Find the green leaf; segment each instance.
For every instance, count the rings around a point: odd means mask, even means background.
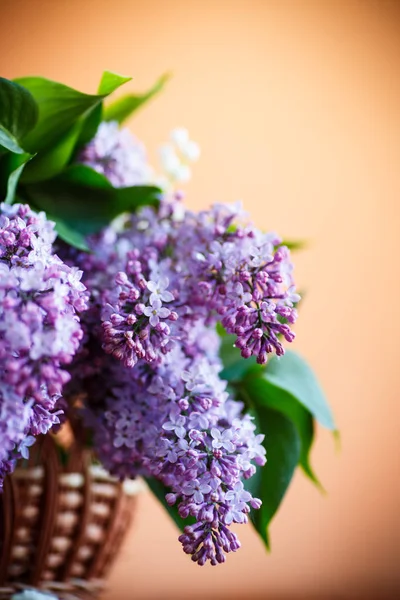
[[[74,124],[79,117],[102,100],[102,96],[85,94],[60,83],[39,77],[25,77],[15,81],[27,88],[33,96],[39,107],[39,118],[36,127],[24,139],[24,146],[30,151],[42,151],[54,145]]]
[[[103,76],[100,86],[105,91],[95,95],[85,94],[63,84],[40,77],[28,77],[17,79],[16,82],[29,90],[39,107],[39,117],[36,127],[23,140],[24,147],[29,151],[36,152],[45,150],[57,143],[62,136],[66,134],[78,119],[102,102],[104,98],[124,83],[128,79],[106,72]]]
[[[131,81],[132,77],[126,77],[122,76],[110,71],[105,71],[102,76],[99,86],[98,90],[98,94],[105,96],[110,94],[116,90],[119,87],[125,83]]]
[[[220,357],[222,361],[225,368],[227,368],[233,365],[241,358],[239,349],[234,346],[236,336],[228,334],[224,331],[223,335],[220,332],[221,340],[220,353]]]
[[[25,166],[32,158],[32,154],[27,153],[21,154],[10,154],[3,159],[1,167],[2,176],[1,179],[7,181],[6,188],[6,194],[4,200],[5,204],[11,204],[14,202],[16,189],[18,181]],[[3,177],[3,173],[7,174]]]
[[[67,168],[59,178],[54,181],[72,182],[81,185],[110,190],[114,189],[107,177],[88,166],[83,164],[77,163]]]
[[[133,212],[143,205],[158,205],[160,190],[153,186],[135,186],[127,188],[113,188],[107,178],[85,165],[77,164],[67,168],[58,176],[50,180],[24,186],[24,194],[34,205],[50,214],[56,222],[62,221],[63,225],[85,236],[97,232],[122,212]]]
[[[24,150],[20,146],[17,141],[16,138],[1,125],[0,126],[0,146],[1,154],[3,154],[3,148],[11,152],[19,154],[23,154]]]
[[[76,148],[80,148],[89,142],[95,135],[102,119],[103,111],[103,102],[93,108],[85,118],[81,133],[76,145]],[[100,83],[98,93],[103,95],[109,87],[113,88],[115,84],[121,85],[131,80],[131,77],[123,77],[113,73],[106,71],[103,75],[102,79]],[[115,88],[111,90],[114,91]]]
[[[48,214],[48,218],[56,222],[56,226],[55,228],[59,237],[64,241],[70,245],[80,250],[88,252],[90,250],[88,245],[83,234],[78,231],[73,229],[62,220],[53,218],[52,216]]]
[[[121,123],[127,119],[131,114],[137,110],[162,90],[164,86],[170,77],[170,74],[163,74],[157,81],[147,92],[137,95],[130,94],[120,98],[110,105],[104,108],[104,120],[109,121],[116,121]]]
[[[301,250],[307,248],[307,242],[303,240],[283,240],[281,246],[285,246],[290,250],[294,251]]]
[[[161,193],[162,193],[160,189],[154,186],[131,186],[133,187],[119,188],[114,189],[116,215],[126,212],[135,212],[140,206],[158,206]]]
[[[52,148],[41,153],[32,160],[25,170],[21,179],[22,183],[32,183],[45,180],[50,179],[61,172],[70,160],[80,135],[83,124],[83,120],[78,120],[56,143]]]
[[[13,153],[21,154],[25,152],[20,145],[21,139],[34,127],[38,117],[38,108],[34,99],[27,89],[16,83],[0,77],[0,145]]]
[[[312,415],[298,400],[286,391],[271,384],[261,375],[257,377],[249,377],[243,381],[241,385],[246,391],[252,402],[257,407],[266,407],[281,413],[291,421],[295,425],[301,441],[301,449],[299,463],[306,475],[322,490],[323,489],[310,464],[310,452],[314,438],[314,427]]]
[[[230,382],[236,382],[241,380],[250,369],[258,368],[262,369],[262,367],[257,365],[256,361],[256,357],[253,356],[247,359],[242,358],[241,355],[240,350],[233,345],[237,336],[225,333],[221,338],[220,355],[224,368],[220,374],[220,377]]]
[[[83,117],[82,116],[83,122],[80,134],[76,144],[75,150],[82,148],[85,145],[91,140],[92,140],[96,133],[102,119],[103,103],[100,103],[92,109]]]
[[[279,358],[275,356],[269,360],[266,367],[264,376],[267,381],[278,388],[286,391],[293,396],[310,411],[313,416],[324,426],[331,430],[335,430],[336,426],[333,417],[332,412],[327,402],[324,394],[313,372],[307,363],[298,354],[287,350],[284,356]]]
[[[195,518],[189,516],[185,521],[181,516],[180,516],[176,505],[172,506],[172,507],[168,505],[165,499],[165,496],[169,491],[162,483],[157,480],[153,478],[145,478],[147,484],[149,488],[172,519],[180,530],[183,531],[185,526],[195,523]]]
[[[74,164],[64,171],[60,177],[54,180],[68,186],[68,184],[79,187],[79,195],[94,190],[95,194],[99,201],[103,202],[110,219],[124,212],[134,212],[141,206],[158,206],[161,190],[154,186],[137,186],[114,188],[108,179],[103,175],[83,164]],[[77,205],[78,215],[82,207],[78,201]]]
[[[262,500],[262,507],[252,513],[252,521],[255,528],[260,535],[269,550],[270,544],[268,529],[270,523],[280,505],[292,479],[295,470],[300,458],[301,446],[301,441],[294,423],[281,413],[260,405],[255,408],[260,431],[266,436],[263,444],[267,451],[267,462],[265,466],[259,469],[255,476],[255,481],[251,484],[252,478],[245,483],[248,490],[250,486],[254,495]]]

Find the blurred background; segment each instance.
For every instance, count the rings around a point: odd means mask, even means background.
[[[268,555],[250,527],[240,526],[242,549],[219,568],[197,567],[182,552],[174,525],[147,492],[140,497],[135,522],[111,578],[107,600],[266,598],[272,599],[400,598],[399,449],[400,404],[398,398],[400,375],[398,343],[400,320],[396,311],[400,295],[400,270],[398,265],[400,124],[400,3],[396,1],[262,0],[0,0],[0,63],[2,76],[42,75],[93,93],[104,68],[135,77],[130,90],[146,90],[163,71],[174,72],[165,92],[129,122],[132,131],[146,143],[152,156],[174,126],[186,126],[203,151],[187,190],[187,205],[200,209],[215,201],[243,201],[260,227],[276,230],[285,237],[308,239],[309,247],[297,256],[297,281],[308,292],[298,321],[296,347],[313,365],[333,406],[342,436],[342,450],[337,453],[331,435],[320,428],[314,450],[314,466],[328,492],[325,498],[298,473],[271,528],[272,554]]]

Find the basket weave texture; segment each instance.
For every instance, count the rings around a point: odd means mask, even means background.
[[[95,599],[104,587],[104,580],[117,554],[132,517],[137,487],[133,481],[126,485],[113,478],[102,468],[93,463],[89,452],[75,446],[68,452],[68,459],[63,465],[55,441],[47,436],[38,440],[32,450],[29,462],[6,479],[3,492],[0,496],[0,599],[8,598],[17,591],[32,587],[56,594],[62,600]]]

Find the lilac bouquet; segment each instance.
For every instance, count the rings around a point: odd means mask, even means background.
[[[149,166],[145,148],[121,123],[161,89],[167,79],[163,77],[146,94],[125,96],[108,105],[104,99],[128,79],[106,71],[96,95],[87,95],[50,80],[30,76],[16,81],[0,80],[0,251],[0,486],[19,460],[25,460],[38,435],[54,434],[64,421],[80,422],[78,432],[104,466],[120,479],[142,476],[182,531],[179,538],[184,550],[198,565],[223,563],[227,553],[241,546],[230,524],[251,522],[268,546],[268,527],[298,466],[319,486],[309,460],[316,420],[335,431],[332,415],[312,371],[299,356],[284,349],[293,339],[299,296],[295,287],[290,245],[276,234],[259,231],[239,205],[216,205],[197,214],[184,208],[181,186],[191,177],[191,165],[199,157],[199,148],[184,129],[176,129],[160,151],[162,169],[158,173]]]

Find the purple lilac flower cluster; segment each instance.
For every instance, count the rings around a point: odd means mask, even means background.
[[[123,269],[115,276],[115,288],[106,291],[102,317],[104,332],[104,349],[123,361],[126,366],[132,367],[141,359],[151,362],[162,358],[178,339],[185,345],[194,323],[201,317],[210,325],[220,320],[228,333],[237,335],[236,344],[245,359],[255,354],[258,363],[265,364],[269,353],[284,354],[281,337],[290,343],[295,336],[290,327],[297,318],[295,304],[299,299],[293,284],[289,251],[275,234],[263,234],[251,225],[242,225],[236,221],[243,217],[239,208],[217,205],[210,211],[195,214],[188,211],[180,221],[173,218],[173,203],[162,208],[172,213],[161,220],[147,209],[132,219],[131,228],[120,237],[127,251],[122,263]]]
[[[120,129],[117,122],[101,122],[95,137],[80,151],[77,161],[87,165],[108,178],[114,187],[125,187],[144,184],[149,181],[149,169],[144,145],[138,140],[126,129]]]
[[[180,538],[183,548],[199,564],[224,562],[225,553],[239,548],[239,541],[229,527],[233,523],[245,523],[251,507],[258,508],[261,502],[244,489],[243,481],[255,474],[256,465],[265,464],[265,449],[250,416],[242,414],[243,406],[229,397],[225,382],[220,378],[219,339],[214,330],[219,320],[229,333],[234,333],[243,357],[256,356],[259,363],[265,363],[270,352],[283,353],[282,338],[292,342],[294,335],[289,326],[296,320],[295,304],[298,298],[293,285],[289,252],[275,234],[263,234],[247,221],[239,207],[219,205],[198,214],[184,210],[177,198],[163,200],[158,210],[146,206],[130,218],[120,232],[110,228],[92,242],[92,254],[74,257],[85,273],[85,283],[91,292],[91,307],[85,315],[85,341],[72,369],[71,391],[86,395],[86,422],[93,429],[95,446],[101,460],[110,471],[121,477],[143,475],[158,478],[170,491],[166,497],[168,504],[176,505],[182,518],[194,517],[196,524],[187,526]]]
[[[283,354],[282,338],[291,343],[294,337],[291,327],[297,317],[295,306],[299,298],[294,289],[289,251],[275,234],[262,234],[236,206],[215,205],[211,210],[195,213],[183,209],[179,196],[166,184],[160,208],[144,207],[135,215],[115,223],[90,241],[92,252],[88,254],[61,247],[66,263],[53,253],[54,224],[22,205],[0,207],[0,485],[19,457],[29,457],[29,449],[38,434],[44,434],[60,422],[64,404],[61,395],[72,400],[77,394],[83,403],[85,424],[93,430],[94,444],[100,459],[111,472],[122,478],[140,475],[157,478],[168,488],[167,504],[176,505],[182,518],[195,520],[180,537],[183,548],[199,565],[223,563],[226,553],[237,550],[241,545],[229,525],[247,522],[249,510],[259,508],[262,503],[245,489],[244,484],[266,460],[262,435],[257,435],[251,416],[244,414],[242,404],[233,400],[220,376],[219,341],[215,328],[218,321],[233,335],[244,359],[253,356],[263,365],[270,353]],[[119,187],[145,183],[150,177],[143,147],[126,130],[120,131],[116,123],[102,123],[94,139],[81,151],[78,160],[106,176],[112,185]],[[180,153],[164,149],[164,165],[170,181],[182,181],[190,174],[184,161],[194,161],[200,152],[185,130],[176,130],[172,138]]]
[[[234,551],[240,547],[237,536],[228,529],[232,522],[245,524],[250,507],[259,508],[260,502],[244,489],[242,480],[254,474],[256,465],[265,464],[265,450],[261,443],[263,436],[254,434],[255,427],[250,417],[241,415],[242,405],[227,398],[226,383],[219,378],[220,364],[199,351],[195,358],[188,358],[177,344],[157,368],[149,368],[143,360],[132,369],[127,369],[112,357],[105,357],[97,376],[93,378],[90,388],[91,409],[88,416],[88,424],[93,427],[95,434],[94,442],[103,464],[120,477],[142,475],[155,477],[171,489],[166,498],[169,505],[177,504],[180,515],[185,518],[190,515],[196,519],[196,525],[186,528],[180,539],[186,552],[201,565],[208,560],[213,564],[225,561],[224,552]]]
[[[86,288],[80,281],[82,272],[63,263],[52,251],[52,244],[56,236],[53,223],[47,220],[43,214],[35,214],[28,206],[20,205],[9,206],[0,204],[0,446],[0,489],[5,475],[13,469],[16,459],[20,457],[28,458],[28,448],[35,440],[34,436],[46,433],[55,425],[60,423],[62,388],[71,375],[64,368],[72,359],[80,343],[82,332],[77,313],[87,308]]]

